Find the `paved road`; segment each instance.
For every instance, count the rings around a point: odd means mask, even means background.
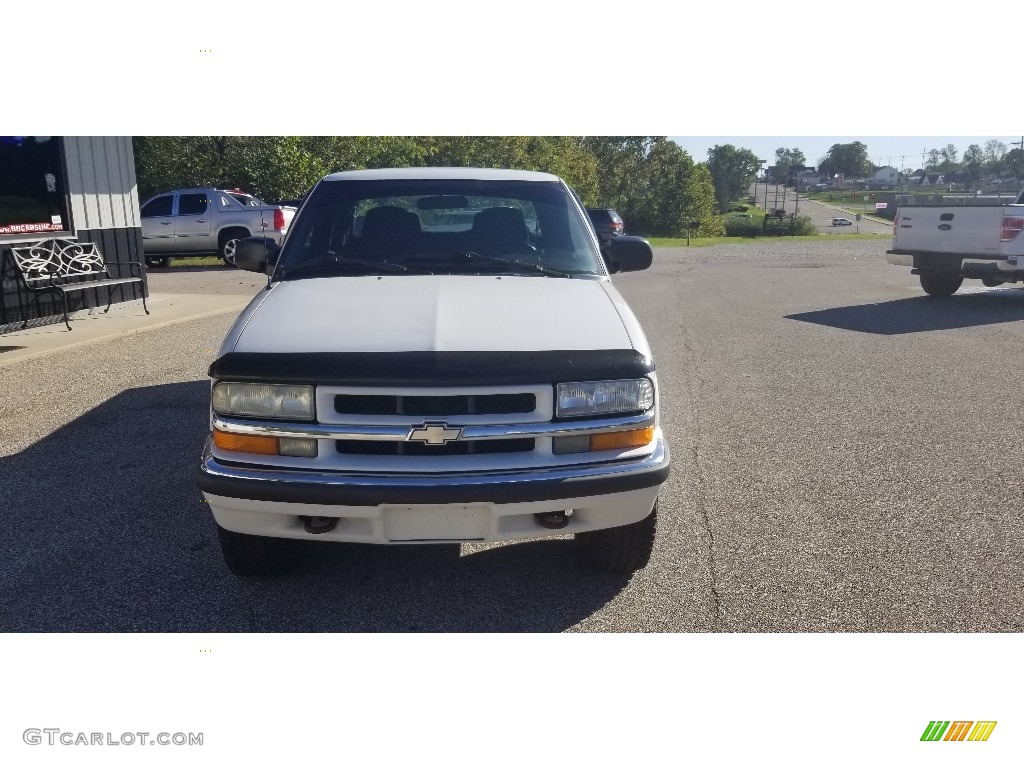
[[[789,213],[809,216],[821,234],[828,235],[869,234],[892,234],[892,223],[876,221],[865,218],[857,222],[854,214],[871,215],[873,208],[870,201],[863,201],[864,193],[858,193],[856,202],[845,201],[843,205],[822,203],[808,199],[802,194],[798,195],[791,189],[785,189],[781,186],[768,185],[766,192],[765,184],[752,186],[751,192],[756,195],[757,203],[764,211],[782,207]],[[835,217],[847,218],[855,223],[851,226],[833,227],[831,223]]]
[[[1021,438],[1014,415],[1024,410],[1017,355],[1024,340],[1024,291],[970,287],[947,302],[926,299],[909,271],[887,265],[879,242],[830,238],[821,242],[765,241],[708,248],[661,249],[648,272],[616,276],[616,283],[638,311],[657,355],[665,430],[673,450],[674,471],[663,496],[661,526],[652,565],[630,580],[593,574],[576,564],[566,540],[486,547],[416,549],[312,544],[308,564],[294,575],[274,581],[237,579],[225,571],[210,518],[192,474],[206,427],[207,368],[231,318],[209,318],[0,369],[0,507],[5,519],[0,555],[0,631],[1001,631],[1024,632],[1024,528],[1019,463]],[[193,284],[214,292],[232,292],[240,273],[225,270],[153,275],[153,291]]]

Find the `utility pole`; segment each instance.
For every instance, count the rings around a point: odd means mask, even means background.
[[[1018,157],[1017,162],[1017,167],[1015,171],[1015,177],[1019,180],[1022,174],[1022,169],[1024,166],[1021,162],[1021,157]],[[1021,151],[1021,155],[1024,155],[1024,135],[1019,142],[1009,142],[1013,146],[1019,146]]]

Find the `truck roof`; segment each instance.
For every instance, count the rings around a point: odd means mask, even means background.
[[[369,169],[338,172],[325,177],[324,181],[365,180],[379,180],[394,179],[409,180],[432,179],[518,181],[560,181],[557,176],[543,172],[502,169],[425,167],[408,167],[404,168]]]

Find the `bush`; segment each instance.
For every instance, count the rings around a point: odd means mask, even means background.
[[[794,221],[793,230],[793,235],[815,235],[820,234],[812,222],[809,216],[797,216]]]
[[[755,237],[762,233],[762,226],[760,220],[741,217],[732,217],[724,219],[725,229],[725,235],[732,237]]]

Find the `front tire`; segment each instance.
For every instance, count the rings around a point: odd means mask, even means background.
[[[151,268],[167,268],[170,262],[170,257],[154,257],[148,256],[144,258],[147,266]]]
[[[923,289],[927,294],[936,297],[948,297],[954,295],[963,283],[963,277],[955,274],[939,273],[920,273],[920,282]]]
[[[276,576],[287,572],[294,567],[298,559],[295,550],[295,542],[285,540],[229,531],[218,525],[218,534],[225,562],[232,573],[241,576]]]
[[[649,562],[653,549],[657,524],[657,501],[649,515],[638,522],[612,528],[580,533],[575,536],[576,545],[585,563],[594,568],[616,574],[631,574],[645,567]]]

